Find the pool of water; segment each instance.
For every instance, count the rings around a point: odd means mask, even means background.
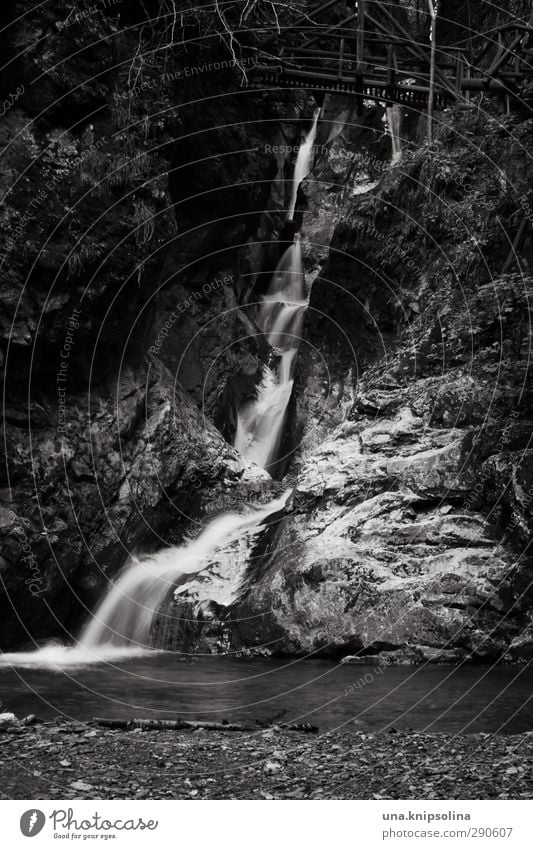
[[[450,732],[519,732],[533,730],[533,673],[528,667],[390,667],[339,665],[328,661],[293,659],[231,659],[223,657],[188,657],[167,653],[152,653],[138,657],[119,657],[92,665],[58,664],[45,669],[34,664],[14,663],[14,655],[0,657],[0,696],[3,711],[12,711],[19,717],[33,712],[44,720],[59,716],[81,720],[99,716],[118,718],[174,718],[260,722],[312,722],[324,730],[337,728],[382,731],[390,728]]]

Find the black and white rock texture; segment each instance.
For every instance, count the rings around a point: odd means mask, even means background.
[[[404,114],[405,151],[399,164],[390,169],[380,108],[356,117],[353,107],[333,97],[326,101],[315,168],[299,195],[297,221],[303,227],[305,267],[313,285],[286,439],[288,480],[281,485],[241,459],[231,446],[236,407],[253,392],[266,351],[255,334],[253,303],[262,293],[278,257],[296,145],[316,103],[310,94],[246,91],[236,70],[161,84],[162,75],[204,58],[176,51],[141,67],[141,80],[150,84],[131,97],[129,71],[137,43],[134,27],[111,44],[113,18],[101,10],[68,31],[80,54],[69,53],[56,21],[66,19],[70,7],[61,1],[27,16],[7,55],[14,60],[4,89],[23,82],[27,90],[3,118],[2,226],[12,243],[1,265],[0,356],[5,371],[4,462],[0,484],[1,562],[0,646],[5,649],[56,636],[72,638],[129,553],[180,543],[218,512],[268,500],[289,484],[295,491],[286,514],[219,569],[216,592],[194,587],[180,601],[198,622],[171,644],[190,650],[260,651],[356,657],[380,652],[391,661],[532,658],[533,639],[530,553],[533,496],[532,403],[530,366],[533,241],[529,224],[520,248],[521,266],[505,264],[531,194],[531,121],[486,102],[482,110],[443,112],[432,149],[424,146],[423,119]],[[21,3],[0,14],[15,18]],[[88,31],[98,46],[86,51]]]

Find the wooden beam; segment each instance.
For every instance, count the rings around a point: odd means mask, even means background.
[[[312,38],[305,41],[299,46],[303,47],[307,47],[311,44],[315,42],[319,39],[327,35],[331,32],[342,27],[347,24],[350,23],[356,19],[356,14],[352,14],[338,23],[331,26],[322,32]]]
[[[497,65],[501,56],[505,53],[505,49],[502,32],[498,33],[498,34],[498,46],[495,58],[491,66],[493,65]],[[488,71],[489,75],[490,75],[490,70]]]
[[[491,66],[486,73],[488,77],[489,76],[494,76],[500,67],[506,62],[509,57],[509,54],[512,54],[515,49],[522,39],[522,36],[518,36],[512,43],[509,47],[504,49],[497,57]]]
[[[315,79],[318,81],[337,81],[337,76],[333,73],[310,71],[303,70],[299,69],[284,69],[284,75],[287,77],[300,77],[311,80]],[[364,87],[378,87],[385,92],[386,86],[386,78],[376,79],[364,79]],[[406,93],[410,91],[427,94],[430,89],[426,86],[412,85],[404,89]],[[356,74],[352,76],[343,76],[342,81],[348,84],[353,84],[357,82],[359,78]],[[309,86],[312,87],[312,82]]]
[[[491,78],[488,81],[484,78],[467,77],[462,79],[461,86],[462,91],[492,91],[496,92],[509,93],[508,87],[501,81],[497,79]]]
[[[381,11],[390,21],[393,25],[394,29],[401,34],[402,38],[406,41],[405,48],[410,52],[420,58],[424,58],[424,60],[429,66],[429,60],[425,53],[417,44],[413,42],[409,34],[382,3],[377,3]],[[445,88],[455,93],[452,82],[436,68],[436,74]],[[390,35],[390,32],[386,30],[383,24],[382,24],[367,13],[367,18],[373,23]]]
[[[339,56],[338,79],[342,79],[343,69],[344,50],[345,46],[345,40],[343,37],[341,40]]]
[[[357,72],[362,73],[364,66],[364,51],[365,29],[365,0],[357,0],[357,48],[356,52],[357,56]]]
[[[396,71],[397,69],[395,61],[395,53],[394,46],[390,45],[388,50],[387,65],[386,76],[387,74],[387,85],[391,86],[396,83]]]
[[[394,86],[396,82],[396,76],[394,64],[394,48],[392,44],[388,47],[388,55],[386,75],[386,79],[387,93],[392,92]],[[390,103],[387,99],[386,105],[389,107]]]
[[[431,46],[431,55],[430,76],[428,106],[427,140],[429,145],[433,143],[433,127],[434,101],[436,66],[437,25],[438,15],[438,5],[437,0],[433,4],[432,0],[428,0],[431,20],[431,32],[430,36]]]
[[[285,32],[291,31],[295,29],[299,29],[302,23],[308,24],[310,18],[313,19],[320,14],[330,8],[336,5],[340,5],[340,0],[328,0],[327,2],[309,11],[307,15],[301,17],[292,25],[283,28]]]
[[[461,82],[463,77],[464,59],[462,55],[458,53],[456,64],[456,72],[455,83],[457,92],[460,93],[461,91]]]

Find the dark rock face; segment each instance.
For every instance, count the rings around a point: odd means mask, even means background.
[[[472,505],[478,473],[471,459],[471,434],[461,429],[432,428],[406,404],[392,417],[374,420],[363,417],[340,426],[303,464],[296,482],[296,509],[276,543],[285,555],[273,557],[272,565],[233,612],[237,622],[248,616],[255,627],[237,625],[242,642],[264,644],[276,635],[278,651],[337,654],[351,652],[375,653],[383,649],[416,650],[419,659],[433,660],[440,650],[481,660],[502,655],[529,608],[520,596],[519,585],[527,573],[527,567],[516,563],[512,548],[503,541],[498,526]],[[267,611],[258,624],[254,614]]]
[[[327,264],[315,281],[306,337],[315,355],[301,357],[301,409],[312,411],[299,422],[303,440],[294,470],[295,507],[277,541],[280,551],[233,612],[239,641],[260,646],[275,641],[277,651],[361,655],[381,652],[387,662],[449,661],[460,657],[478,660],[527,656],[531,645],[531,560],[528,548],[532,533],[531,434],[533,429],[527,315],[533,280],[528,272],[533,244],[530,234],[521,248],[522,272],[501,273],[509,248],[496,216],[509,215],[508,183],[516,197],[527,196],[530,181],[522,147],[528,128],[522,123],[499,130],[494,119],[488,135],[474,116],[450,113],[435,149],[405,154],[401,164],[383,177],[378,187],[361,196],[337,228]],[[324,421],[353,395],[348,415],[324,437]],[[471,185],[464,189],[463,170],[468,169]],[[503,177],[494,183],[495,166]]]
[[[17,626],[8,606],[2,619],[2,638],[6,646],[55,634],[74,636],[109,580],[125,562],[130,552],[148,550],[175,543],[215,512],[229,510],[244,502],[267,499],[271,483],[261,470],[247,467],[160,363],[153,362],[143,370],[125,369],[118,382],[102,386],[86,410],[87,396],[72,397],[65,436],[59,436],[55,427],[46,426],[32,439],[22,430],[8,429],[9,449],[17,473],[12,500],[5,489],[1,513],[2,573],[7,598],[17,612]],[[36,502],[27,470],[31,468],[39,498]]]
[[[7,401],[4,410],[5,464],[0,485],[1,574],[6,592],[2,595],[0,637],[3,649],[56,635],[73,638],[107,583],[125,563],[130,553],[177,543],[218,512],[269,498],[272,484],[265,472],[242,461],[217,429],[235,402],[225,389],[233,373],[254,376],[261,358],[246,315],[237,309],[262,261],[263,244],[280,225],[283,202],[268,146],[275,132],[295,140],[305,96],[255,98],[256,121],[249,133],[243,123],[251,105],[235,68],[216,73],[215,61],[228,58],[211,52],[208,58],[176,50],[134,67],[135,87],[131,75],[138,37],[135,27],[117,33],[116,12],[96,9],[78,22],[69,21],[67,41],[62,26],[72,9],[61,2],[25,17],[20,3],[10,10],[12,21],[20,14],[19,36],[33,47],[13,53],[12,75],[1,80],[7,94],[13,79],[24,81],[26,91],[2,121],[3,166],[3,226],[6,234],[0,295],[0,347]],[[189,75],[190,65],[204,70]],[[203,101],[202,109],[185,105]]]

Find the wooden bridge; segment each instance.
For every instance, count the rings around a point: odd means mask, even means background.
[[[358,96],[361,109],[365,99],[401,104],[418,109],[427,108],[430,94],[431,56],[429,36],[424,44],[415,41],[401,19],[401,9],[392,3],[378,0],[328,0],[282,31],[284,40],[290,42],[295,33],[305,33],[303,42],[283,47],[276,56],[259,57],[251,79],[264,85],[338,92]],[[472,55],[462,47],[442,46],[436,48],[434,74],[434,107],[441,108],[474,92],[498,93],[504,96],[516,95],[533,80],[533,12],[528,21],[512,21],[494,29],[477,55]]]

